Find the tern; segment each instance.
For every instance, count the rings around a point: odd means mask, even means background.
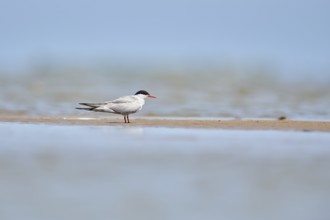
[[[123,115],[125,123],[130,123],[129,118],[129,114],[133,114],[142,109],[142,108],[145,103],[145,99],[148,98],[157,98],[154,96],[150,95],[147,91],[143,90],[139,90],[139,91],[134,94],[136,95],[126,96],[120,97],[114,100],[100,103],[78,103],[81,105],[88,106],[83,108],[79,107],[75,109],[83,110],[108,113],[119,114]]]

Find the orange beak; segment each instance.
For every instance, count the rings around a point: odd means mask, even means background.
[[[149,95],[148,98],[157,98],[155,96]]]

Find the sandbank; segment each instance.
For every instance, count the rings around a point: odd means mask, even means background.
[[[291,120],[284,120],[246,119],[239,120],[237,119],[220,120],[214,119],[188,119],[158,118],[131,118],[131,123],[125,124],[122,118],[95,118],[73,117],[45,117],[23,116],[4,116],[0,116],[0,122],[36,123],[56,124],[60,125],[103,126],[123,126],[162,127],[185,128],[221,129],[255,130],[283,130],[314,131],[330,132],[330,121]]]

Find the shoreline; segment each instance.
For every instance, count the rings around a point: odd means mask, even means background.
[[[122,118],[95,118],[73,117],[47,117],[25,116],[0,116],[0,122],[27,123],[65,125],[97,126],[127,126],[158,127],[181,128],[191,128],[214,129],[223,129],[246,130],[280,130],[284,131],[288,130],[297,131],[313,131],[330,132],[330,121],[294,120],[285,119],[287,120],[255,119],[227,119],[223,120],[215,119],[206,120],[202,119],[179,119],[165,118],[161,119],[145,118],[132,118],[130,124],[125,124]]]

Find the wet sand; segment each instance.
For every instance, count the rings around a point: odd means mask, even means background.
[[[0,116],[0,122],[10,122],[33,123],[59,124],[70,125],[116,126],[127,126],[158,127],[192,128],[215,129],[225,129],[248,130],[282,130],[315,131],[330,132],[330,122],[326,121],[314,121],[292,120],[210,120],[188,119],[178,119],[166,118],[162,119],[146,118],[131,118],[131,123],[125,124],[121,118],[94,118],[72,117],[45,117],[13,116]]]

